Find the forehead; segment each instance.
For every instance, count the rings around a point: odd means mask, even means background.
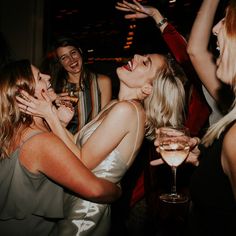
[[[60,55],[70,52],[71,50],[75,50],[76,48],[73,46],[67,46],[63,47],[56,48],[58,49],[56,50],[58,55]]]
[[[31,65],[31,69],[33,74],[34,75],[39,73],[39,69],[37,68],[33,65]]]
[[[147,54],[147,58],[148,57],[150,58],[152,62],[152,66],[156,67],[160,67],[164,64],[165,60],[164,61],[164,56],[163,56],[159,54]]]

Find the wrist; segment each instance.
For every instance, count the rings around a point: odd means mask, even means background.
[[[158,22],[156,24],[158,28],[160,28],[165,24],[166,24],[168,20],[166,19],[168,18],[163,17],[165,18],[163,18]]]

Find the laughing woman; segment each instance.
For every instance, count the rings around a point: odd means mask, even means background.
[[[191,184],[191,192],[193,204],[190,220],[190,232],[186,235],[228,235],[226,236],[235,235],[236,229],[236,137],[236,100],[234,100],[231,108],[225,116],[216,123],[210,127],[202,141],[202,154],[200,159],[200,163],[193,176]],[[204,0],[194,23],[191,33],[188,47],[188,51],[193,64],[200,78],[205,86],[217,102],[222,102],[217,94],[223,83],[231,86],[234,96],[236,92],[236,1],[230,1],[226,11],[225,17],[221,20],[212,28],[213,23],[219,0]],[[211,31],[217,38],[217,47],[220,53],[219,57],[215,63],[212,53],[209,52],[208,45],[210,39]]]
[[[117,72],[120,82],[120,88],[118,96],[118,100],[111,101],[98,115],[94,120],[89,123],[76,135],[74,142],[69,138],[68,134],[61,125],[55,109],[45,93],[44,94],[46,101],[42,102],[24,93],[30,101],[26,101],[19,98],[20,106],[23,112],[27,106],[27,113],[31,115],[37,115],[45,118],[54,133],[60,137],[83,163],[97,175],[115,183],[119,182],[136,157],[145,135],[152,140],[155,138],[155,128],[170,124],[175,125],[183,122],[184,103],[185,99],[182,77],[178,77],[174,65],[174,61],[170,62],[165,56],[157,54],[150,54],[146,55],[135,55],[131,61],[126,65],[117,68]],[[99,204],[69,195],[66,195],[66,201],[65,213],[67,219],[61,222],[60,227],[60,235],[90,235],[103,236],[108,235],[110,224],[110,206],[106,204]]]
[[[21,236],[32,235],[37,236],[58,235],[56,222],[64,217],[63,210],[63,204],[64,188],[68,189],[78,196],[86,198],[92,201],[103,202],[110,202],[116,200],[120,194],[120,189],[115,185],[107,181],[98,178],[89,170],[84,165],[68,148],[61,140],[49,130],[48,126],[41,117],[34,117],[21,113],[16,100],[16,96],[19,95],[21,90],[24,90],[39,100],[43,98],[41,93],[49,89],[48,93],[52,99],[56,97],[52,90],[50,85],[49,76],[41,73],[38,69],[31,65],[28,60],[22,60],[20,61],[12,62],[1,70],[0,79],[0,178],[0,227],[2,235]]]

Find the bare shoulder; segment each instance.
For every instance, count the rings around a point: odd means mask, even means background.
[[[23,145],[23,149],[27,149],[27,147],[30,147],[30,150],[32,150],[36,153],[37,152],[42,152],[50,150],[53,152],[54,148],[58,148],[62,142],[56,135],[51,132],[42,132],[28,139]]]
[[[108,75],[102,74],[98,74],[97,77],[99,82],[104,82],[111,81],[110,77]]]
[[[112,110],[116,113],[119,114],[124,117],[128,117],[133,116],[131,117],[137,116],[137,111],[139,114],[143,114],[145,113],[143,108],[141,104],[131,101],[119,101],[114,107]]]
[[[111,78],[109,76],[102,74],[98,74],[98,83],[100,88],[107,87],[111,87],[112,83]]]

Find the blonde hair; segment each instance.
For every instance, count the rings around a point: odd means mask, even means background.
[[[158,70],[152,83],[153,87],[153,91],[144,101],[144,105],[146,112],[146,135],[148,139],[153,140],[155,137],[155,130],[156,128],[168,125],[178,125],[182,124],[184,119],[185,97],[185,93],[183,83],[185,80],[185,75],[177,72],[180,72],[180,70],[177,71],[177,64],[171,59],[170,61],[167,57],[163,57],[164,63],[162,67]]]
[[[11,63],[6,66],[1,70],[0,79],[0,134],[0,160],[8,157],[12,149],[13,144],[16,140],[16,136],[20,128],[24,126],[26,127],[30,125],[33,121],[31,116],[21,114],[15,97],[19,94],[20,89],[26,90],[29,94],[34,95],[35,81],[31,69],[31,63],[27,60],[22,60],[20,61],[16,61]]]
[[[230,82],[233,91],[235,95],[236,93],[236,3],[235,1],[231,1],[228,6],[226,10],[226,15],[224,21],[224,29],[225,47],[223,48],[223,52],[227,51],[226,56],[227,54],[227,58],[225,58],[227,61],[227,67],[228,75],[231,81]],[[230,123],[236,119],[236,100],[235,98],[231,106],[230,112],[222,118],[216,123],[211,126],[208,130],[204,137],[203,136],[202,142],[206,147],[210,145],[211,145],[214,140],[219,138],[221,134]]]

